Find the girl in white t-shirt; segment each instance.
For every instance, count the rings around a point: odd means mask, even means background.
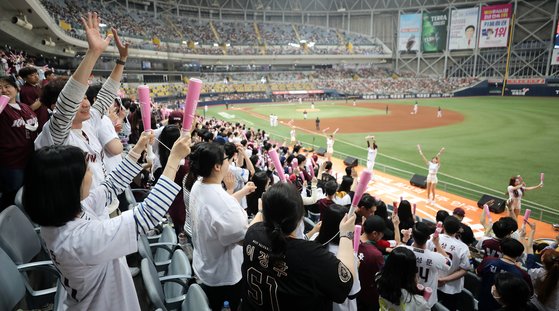
[[[507,205],[512,209],[517,217],[520,213],[521,209],[521,201],[523,196],[525,192],[543,187],[543,183],[541,182],[537,186],[526,187],[526,185],[523,181],[521,176],[517,175],[510,178],[509,182],[509,186],[507,188],[507,192],[509,197],[507,201]]]
[[[446,148],[442,147],[437,155],[432,158],[431,161],[427,160],[423,153],[419,144],[417,146],[419,153],[424,161],[427,166],[428,164],[428,175],[426,180],[427,188],[427,194],[428,204],[434,204],[436,193],[435,195],[436,186],[438,182],[437,174],[440,167],[440,157]]]

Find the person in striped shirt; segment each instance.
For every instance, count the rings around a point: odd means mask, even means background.
[[[180,186],[173,181],[181,160],[190,153],[190,137],[180,138],[174,145],[163,174],[144,202],[114,218],[109,218],[107,212],[108,204],[128,186],[134,176],[140,172],[141,168],[137,161],[152,136],[145,132],[128,155],[100,186],[90,191],[92,174],[84,158],[84,152],[75,146],[47,146],[36,151],[25,171],[23,201],[27,212],[32,220],[41,226],[41,236],[45,243],[48,252],[56,268],[59,272],[67,294],[64,303],[68,310],[140,310],[139,304],[125,256],[138,251],[137,235],[146,233],[159,223],[180,190]]]
[[[113,104],[117,94],[124,69],[124,65],[128,55],[128,44],[121,41],[116,30],[112,27],[111,34],[105,38],[101,36],[97,22],[99,18],[96,14],[95,17],[83,22],[90,24],[85,26],[89,48],[85,56],[73,75],[58,93],[54,91],[50,97],[57,97],[56,105],[51,118],[45,124],[42,131],[35,140],[35,149],[52,145],[70,145],[78,147],[83,150],[93,174],[92,190],[104,181],[109,172],[105,166],[106,156],[121,154],[123,147],[118,139],[109,140],[104,147],[101,142],[100,135],[103,125],[102,118],[109,107]],[[96,61],[108,46],[113,36],[119,53],[119,57],[110,76],[95,96],[95,100],[92,104],[85,95],[88,88],[88,80]],[[105,148],[110,154],[105,154]]]

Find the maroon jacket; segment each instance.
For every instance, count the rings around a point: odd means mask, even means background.
[[[34,141],[37,136],[37,131],[31,131],[24,126],[27,124],[31,126],[37,125],[38,121],[36,116],[29,106],[20,104],[21,110],[17,110],[8,104],[4,110],[0,115],[0,132],[2,136],[0,140],[0,166],[5,168],[16,169],[22,169],[24,168],[34,149]]]

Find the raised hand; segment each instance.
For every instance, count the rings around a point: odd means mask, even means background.
[[[114,37],[116,46],[119,52],[119,59],[125,62],[128,56],[128,50],[129,44],[130,43],[126,42],[123,44],[118,34],[116,29],[113,26],[111,29],[112,34]]]
[[[99,25],[100,23],[100,19],[96,12],[88,12],[87,20],[81,16],[81,19],[85,29],[88,45],[88,49],[93,52],[100,54],[104,52],[110,43],[112,39],[113,35],[109,35],[103,38],[101,34]]]

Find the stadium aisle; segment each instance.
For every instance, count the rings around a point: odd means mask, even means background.
[[[392,204],[393,201],[399,201],[402,196],[404,199],[417,204],[416,214],[420,217],[430,219],[434,221],[436,212],[443,209],[452,214],[453,210],[458,207],[463,208],[466,212],[466,216],[463,221],[471,227],[476,238],[480,238],[483,234],[483,228],[479,221],[481,217],[482,209],[477,207],[477,202],[437,189],[437,196],[435,205],[427,205],[425,190],[411,185],[408,180],[383,173],[374,170],[374,182],[370,182],[368,187],[367,192],[376,197],[380,197],[386,204]],[[529,221],[537,223],[536,239],[541,238],[554,238],[558,233],[554,231],[550,224],[532,219]],[[344,175],[345,166],[342,160],[336,158],[332,158],[335,173],[337,172],[338,177]],[[491,217],[495,221],[506,215],[504,213],[500,214],[491,213]],[[356,170],[360,173],[365,167],[359,165]]]

